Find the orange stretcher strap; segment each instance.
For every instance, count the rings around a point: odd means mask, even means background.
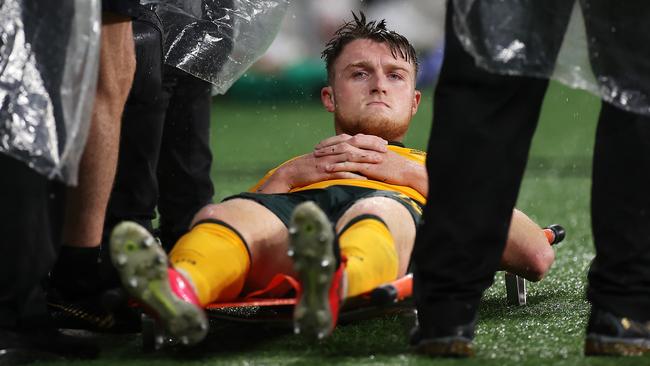
[[[292,290],[298,291],[300,287],[299,282],[294,278],[290,276],[282,274],[276,274],[265,288],[250,293],[241,299],[231,302],[213,303],[206,306],[207,309],[213,309],[234,307],[241,306],[263,306],[286,305],[296,305],[296,297],[286,298],[285,296]]]

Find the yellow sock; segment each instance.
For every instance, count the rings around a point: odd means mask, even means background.
[[[234,299],[240,294],[250,267],[250,259],[245,243],[236,231],[224,223],[218,222],[205,222],[197,225],[189,232],[179,239],[169,255],[170,261],[174,267],[188,276],[195,287],[199,300],[203,306],[216,301],[226,301]]]
[[[339,236],[339,243],[342,256],[347,257],[346,271],[348,282],[347,296],[351,297],[369,291],[382,284],[395,280],[398,272],[398,258],[392,235],[383,221],[374,215],[362,215],[346,227]]]

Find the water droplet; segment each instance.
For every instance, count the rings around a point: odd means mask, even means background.
[[[119,254],[116,259],[117,264],[121,266],[125,265],[127,263],[128,259],[128,257],[127,256],[123,254]]]

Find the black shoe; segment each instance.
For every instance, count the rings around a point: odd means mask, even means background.
[[[593,307],[592,308],[588,324],[584,353],[588,356],[637,356],[645,354],[650,354],[650,320],[644,323],[623,317],[619,317],[609,312]]]
[[[137,308],[128,305],[128,298],[122,289],[109,290],[97,295],[71,301],[52,289],[48,294],[48,308],[56,328],[63,329],[79,329],[103,333],[138,333],[141,328],[141,311]]]
[[[421,354],[432,357],[455,357],[459,358],[474,357],[473,342],[475,324],[473,323],[444,329],[423,329],[420,324],[414,328],[411,334],[410,342],[413,347],[415,352]]]
[[[99,353],[99,348],[93,343],[86,339],[74,336],[65,335],[54,329],[23,331],[11,331],[2,329],[0,332],[0,365],[15,365],[35,362],[38,361],[57,361],[69,359],[93,359],[97,357]]]

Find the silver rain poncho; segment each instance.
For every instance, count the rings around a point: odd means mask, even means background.
[[[54,1],[4,0],[0,5],[0,152],[22,161],[35,170],[52,179],[57,179],[69,184],[76,184],[78,165],[88,132],[96,86],[99,50],[100,17],[101,9],[99,0],[70,0]]]
[[[623,109],[650,116],[650,25],[650,2],[643,0],[627,0],[615,2],[610,0],[453,0],[457,16],[454,17],[454,27],[464,47],[475,59],[479,66],[496,73],[552,78],[575,88],[584,89]]]
[[[165,43],[164,58],[165,64],[176,67],[196,77],[212,83],[217,94],[223,94],[267,49],[275,37],[288,6],[288,0],[142,0],[143,4],[153,9],[161,20],[164,30]]]

